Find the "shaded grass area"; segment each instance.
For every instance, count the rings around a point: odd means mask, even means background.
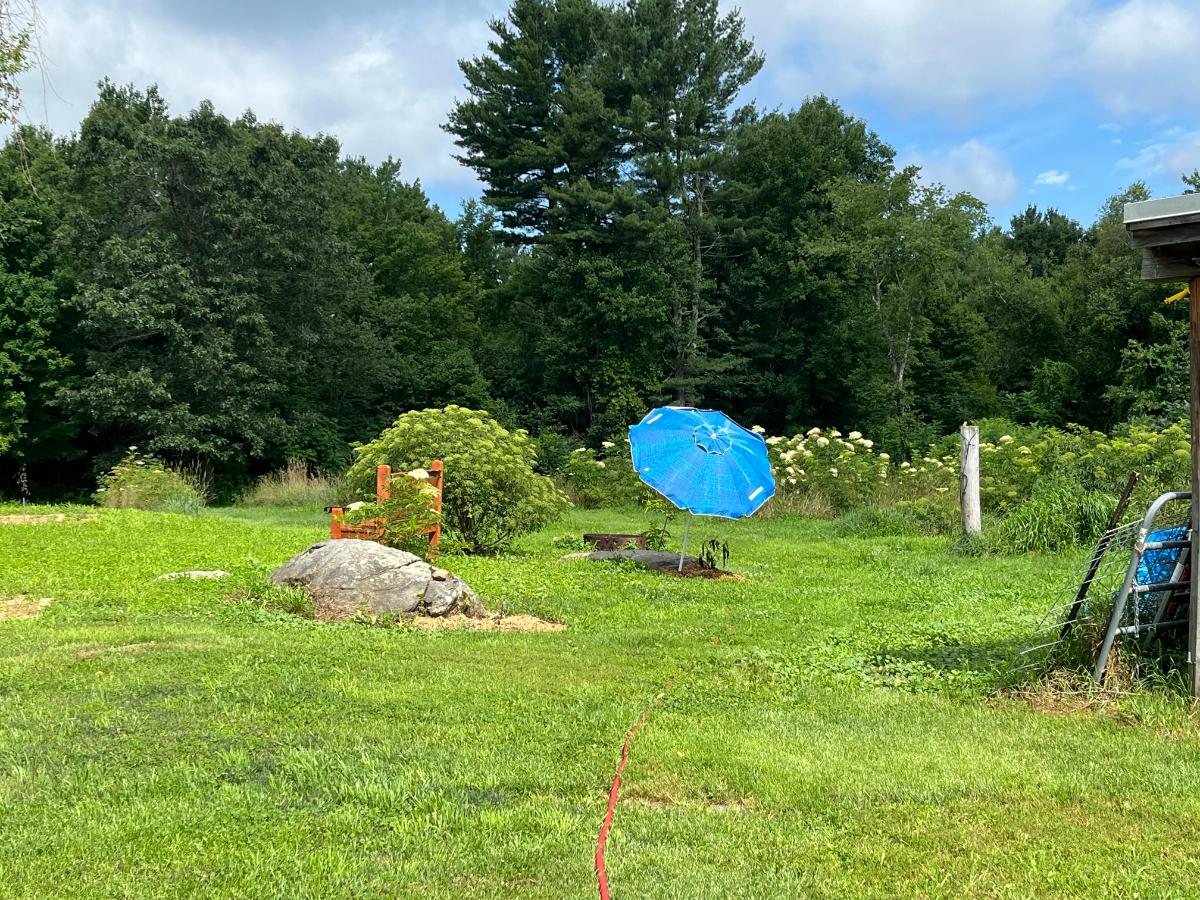
[[[625,566],[558,560],[552,537],[589,530],[641,530],[634,511],[580,511],[505,557],[444,560],[475,587],[488,606],[568,623],[562,633],[423,632],[313,623],[226,596],[252,590],[267,570],[325,535],[322,517],[279,510],[182,516],[114,510],[72,525],[0,526],[0,594],[55,598],[39,620],[0,622],[0,896],[590,896],[594,842],[621,740],[643,707],[662,693],[636,743],[607,856],[614,897],[801,896],[1184,896],[1199,867],[1200,746],[1183,701],[1130,701],[1124,723],[1099,714],[1051,715],[1012,701],[989,699],[999,668],[1075,568],[1073,557],[971,558],[950,555],[938,538],[840,538],[829,523],[776,520],[704,527],[730,542],[743,582],[672,578]],[[192,568],[230,571],[224,582],[155,582],[160,573]]]

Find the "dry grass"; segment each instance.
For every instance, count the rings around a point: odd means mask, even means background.
[[[344,500],[345,486],[343,480],[339,477],[310,471],[308,464],[304,460],[291,459],[284,468],[260,478],[254,485],[239,501],[239,505],[253,507],[320,507],[338,504]]]
[[[566,626],[561,623],[547,621],[531,615],[523,614],[505,616],[498,614],[490,614],[480,617],[470,617],[460,612],[452,615],[439,617],[419,616],[404,618],[405,626],[421,630],[452,630],[461,629],[503,632],[557,632],[565,630]]]
[[[771,519],[777,516],[785,515],[811,519],[831,519],[836,517],[837,511],[832,502],[820,491],[814,489],[784,494],[778,494],[764,505],[754,516],[760,519]]]
[[[51,598],[40,598],[36,599],[23,594],[0,600],[0,622],[8,621],[34,619],[38,618],[47,606],[52,602]]]

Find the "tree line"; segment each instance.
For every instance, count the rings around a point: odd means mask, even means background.
[[[77,133],[63,137],[24,127],[0,152],[0,493],[69,494],[86,488],[129,447],[210,471],[223,494],[292,458],[326,470],[346,467],[354,443],[370,440],[405,410],[453,403],[484,409],[539,436],[549,458],[566,441],[601,442],[665,401],[713,406],[779,434],[816,423],[857,428],[893,452],[906,453],[969,418],[1004,416],[1023,422],[1108,428],[1127,420],[1170,422],[1186,410],[1186,308],[1163,305],[1164,287],[1142,283],[1121,222],[1122,203],[1149,196],[1140,182],[1111,197],[1087,228],[1052,209],[1029,208],[1000,229],[978,199],[923,182],[866,123],[820,95],[786,111],[736,105],[741,91],[763,65],[737,13],[721,14],[714,0],[515,0],[483,54],[461,62],[465,91],[444,124],[484,191],[450,220],[392,158],[378,165],[343,156],[335,137],[301,134],[247,114],[231,120],[207,105],[173,116],[157,90],[104,83]]]

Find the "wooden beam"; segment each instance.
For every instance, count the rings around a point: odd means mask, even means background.
[[[1200,697],[1200,611],[1200,553],[1196,552],[1200,544],[1200,446],[1200,273],[1191,279],[1189,309],[1190,318],[1189,323],[1190,392],[1189,404],[1191,437],[1191,495],[1190,516],[1191,552],[1190,593],[1188,617],[1188,662],[1191,692],[1194,697]]]
[[[1142,280],[1161,281],[1170,281],[1189,280],[1200,275],[1200,264],[1196,260],[1200,253],[1200,246],[1185,244],[1183,248],[1172,247],[1152,248],[1144,248],[1141,274]]]
[[[1159,227],[1142,229],[1136,228],[1131,224],[1127,229],[1131,244],[1135,247],[1146,247],[1174,245],[1200,242],[1200,221],[1166,227]]]

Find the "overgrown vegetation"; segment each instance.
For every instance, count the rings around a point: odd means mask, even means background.
[[[337,505],[344,499],[345,486],[341,478],[313,471],[309,463],[299,459],[290,459],[284,468],[258,478],[250,489],[238,499],[240,505],[251,507],[323,507]]]
[[[206,491],[201,474],[183,472],[167,467],[160,459],[138,451],[137,446],[131,446],[126,454],[100,481],[93,498],[98,505],[111,508],[123,508],[195,514],[205,505]]]
[[[987,522],[982,540],[971,549],[1005,553],[1044,551],[1095,543],[1133,471],[1142,475],[1133,499],[1133,509],[1142,508],[1159,493],[1189,484],[1189,440],[1181,423],[1156,429],[1139,423],[1117,429],[1111,437],[1079,426],[1062,429],[1018,425],[1001,419],[981,422],[981,495]],[[762,514],[822,518],[838,517],[841,528],[860,535],[952,535],[960,528],[958,505],[958,435],[949,436],[904,459],[897,459],[859,432],[816,427],[790,437],[766,436],[778,493]],[[604,441],[598,454],[583,447],[572,452],[562,470],[568,492],[582,506],[625,505],[652,499],[631,468],[627,441]]]

